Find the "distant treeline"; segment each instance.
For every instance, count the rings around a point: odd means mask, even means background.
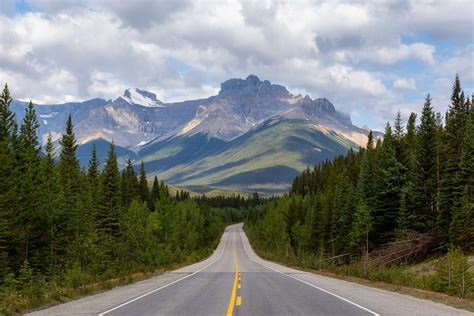
[[[280,258],[312,256],[316,258],[342,258],[347,263],[363,257],[373,250],[384,249],[388,263],[417,258],[413,250],[423,254],[434,249],[446,250],[453,245],[472,252],[474,239],[474,107],[469,97],[465,97],[458,76],[456,76],[451,97],[451,103],[443,121],[442,115],[433,111],[430,95],[426,97],[419,124],[415,113],[411,114],[406,125],[402,120],[399,112],[393,124],[387,123],[383,138],[375,140],[370,131],[366,148],[361,148],[357,153],[351,150],[345,155],[306,170],[294,180],[290,195],[249,212],[247,230],[255,247],[275,258]],[[407,251],[402,245],[416,245]],[[394,244],[392,254],[387,247]],[[394,243],[402,240],[408,243]]]
[[[55,157],[55,150],[51,134],[42,153],[37,134],[39,124],[33,104],[28,105],[24,118],[19,127],[10,106],[12,99],[6,84],[0,97],[0,298],[6,305],[15,306],[15,298],[27,301],[35,300],[42,301],[42,297],[47,288],[62,286],[77,287],[136,271],[147,271],[177,263],[194,261],[210,253],[217,244],[227,220],[236,216],[210,206],[219,206],[223,203],[221,198],[211,199],[203,197],[193,201],[187,192],[181,191],[174,197],[170,196],[167,186],[155,177],[150,190],[143,164],[138,176],[130,159],[125,169],[120,172],[117,162],[115,148],[112,143],[102,171],[94,147],[87,170],[81,170],[76,154],[77,145],[71,115],[68,120],[66,130],[60,141],[59,157]]]

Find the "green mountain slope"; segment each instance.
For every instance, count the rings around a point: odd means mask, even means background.
[[[197,187],[201,186],[270,193],[279,192],[287,190],[293,178],[306,167],[347,152],[348,148],[359,148],[356,144],[335,133],[319,130],[315,124],[307,120],[275,118],[267,121],[261,125],[241,136],[226,143],[203,134],[198,134],[171,138],[164,141],[146,146],[139,152],[140,159],[144,160],[148,172],[179,186]]]
[[[107,158],[111,143],[101,138],[99,138],[83,144],[80,144],[77,149],[76,155],[82,168],[86,168],[91,157],[92,149],[94,144],[96,145],[97,157],[101,165],[104,163]],[[115,145],[115,148],[119,165],[122,169],[124,167],[128,158],[134,160],[138,159],[137,154],[133,151],[123,147]]]

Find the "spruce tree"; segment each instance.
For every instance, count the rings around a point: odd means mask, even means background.
[[[447,229],[450,224],[452,215],[455,210],[455,205],[462,199],[462,189],[457,182],[456,174],[458,169],[462,151],[462,147],[467,113],[465,100],[458,74],[456,76],[451,97],[451,102],[446,116],[445,139],[444,147],[445,159],[445,163],[440,186],[441,190],[440,195],[440,212],[438,216],[438,226],[444,238],[448,233]]]
[[[42,162],[42,183],[43,187],[42,204],[42,215],[46,220],[46,232],[48,243],[48,253],[45,257],[45,264],[52,273],[60,263],[60,253],[64,250],[66,241],[65,240],[64,232],[67,225],[67,217],[65,219],[62,206],[65,205],[61,199],[62,195],[59,179],[58,169],[55,163],[55,150],[51,134],[48,134],[47,141],[45,148],[45,156]]]
[[[15,115],[10,108],[12,100],[7,84],[5,84],[4,88],[0,97],[0,140],[8,142],[12,142],[12,140],[15,136],[16,130],[16,124]]]
[[[31,101],[30,101],[20,128],[18,159],[19,172],[21,176],[19,193],[20,197],[20,203],[18,213],[16,217],[18,231],[20,236],[23,250],[23,260],[28,261],[30,252],[35,252],[40,251],[40,243],[42,242],[41,225],[43,218],[40,213],[41,207],[41,180],[40,155],[39,157],[40,148],[37,135],[37,130],[39,126],[35,110]]]
[[[127,208],[134,199],[139,197],[139,186],[137,176],[134,167],[130,158],[129,158],[127,162],[126,168],[122,172],[122,177],[121,182],[123,202],[124,206]]]
[[[89,161],[87,173],[88,185],[89,190],[90,194],[90,218],[92,222],[97,216],[97,205],[99,201],[100,179],[100,172],[99,167],[100,163],[97,157],[96,143],[94,143],[92,148],[91,157]]]
[[[69,114],[66,126],[66,133],[62,135],[60,142],[61,148],[59,164],[59,171],[61,187],[61,190],[64,197],[63,201],[63,210],[68,219],[67,228],[67,236],[70,242],[71,241],[78,238],[85,228],[85,224],[89,224],[89,219],[86,218],[85,213],[86,213],[81,200],[81,186],[80,167],[76,155],[77,143],[73,128],[72,118]]]
[[[395,228],[396,223],[400,210],[400,200],[403,182],[402,178],[403,169],[402,164],[397,161],[396,152],[396,144],[397,140],[392,133],[391,125],[387,123],[384,136],[384,140],[381,147],[379,157],[377,187],[377,199],[376,208],[374,214],[375,220],[374,231],[379,241],[385,242]]]
[[[100,200],[98,211],[98,227],[101,232],[110,237],[117,236],[119,235],[119,217],[121,208],[120,193],[120,179],[114,144],[112,143],[110,147],[108,155],[102,174],[101,188],[99,200]]]
[[[151,192],[150,195],[150,208],[153,212],[155,209],[155,204],[159,201],[160,197],[160,187],[159,182],[157,176],[155,176],[154,179]]]
[[[432,108],[430,95],[428,93],[422,111],[421,122],[418,133],[418,144],[416,152],[417,156],[417,168],[415,173],[414,200],[416,202],[415,215],[416,221],[413,226],[418,230],[423,231],[427,231],[433,228],[436,220],[436,212],[437,180],[437,151],[436,128],[435,115]]]
[[[142,202],[144,202],[148,203],[150,194],[144,166],[144,162],[142,160],[140,169],[139,186],[139,195]]]
[[[19,256],[18,249],[14,244],[15,234],[13,222],[17,211],[18,199],[18,190],[17,157],[15,156],[13,140],[15,138],[16,128],[15,116],[10,107],[12,100],[6,83],[0,98],[0,178],[0,243],[1,261],[5,265],[0,273],[4,273],[11,268],[17,268],[22,262],[18,260]]]
[[[466,122],[464,140],[463,140],[461,156],[458,170],[457,171],[455,182],[458,186],[457,190],[463,193],[460,195],[456,195],[453,207],[453,213],[450,225],[450,229],[449,233],[451,242],[455,244],[459,244],[462,242],[464,246],[468,245],[474,238],[473,230],[471,225],[473,225],[474,205],[474,108],[471,108]]]

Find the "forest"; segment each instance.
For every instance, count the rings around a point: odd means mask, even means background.
[[[399,112],[392,124],[388,122],[383,136],[375,140],[371,131],[366,148],[361,148],[357,151],[350,150],[346,155],[307,169],[295,178],[289,195],[257,208],[247,214],[246,231],[253,246],[263,257],[311,268],[328,268],[342,273],[445,292],[455,295],[472,297],[474,290],[473,274],[469,271],[466,254],[472,254],[474,241],[474,113],[473,98],[465,97],[458,75],[453,85],[449,108],[444,117],[439,113],[434,112],[430,95],[426,96],[418,124],[417,114],[412,113],[405,125]],[[395,268],[421,261],[429,256],[449,254],[438,262],[438,271],[434,276],[401,275],[392,273]]]
[[[255,200],[249,201],[240,197],[190,198],[188,192],[180,191],[174,197],[170,196],[167,186],[155,177],[149,187],[143,163],[138,174],[130,159],[124,170],[119,170],[113,143],[106,161],[98,161],[94,146],[87,170],[81,170],[76,155],[77,141],[75,137],[72,118],[68,116],[67,127],[57,145],[50,135],[45,146],[41,148],[37,135],[38,119],[32,102],[28,106],[23,120],[19,125],[10,107],[12,99],[6,84],[0,97],[0,311],[19,311],[39,305],[60,301],[117,284],[133,281],[132,274],[138,272],[152,273],[156,269],[165,269],[181,264],[194,262],[208,256],[217,245],[226,224],[237,216],[231,205],[255,204]],[[115,278],[122,278],[120,282],[110,283]],[[214,206],[226,208],[223,212]]]

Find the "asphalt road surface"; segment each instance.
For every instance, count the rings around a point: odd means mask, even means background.
[[[361,315],[474,315],[466,311],[456,309],[440,304],[407,296],[296,270],[263,260],[254,253],[240,224],[227,227],[217,248],[212,256],[201,262],[146,280],[42,310],[36,311],[31,315],[170,315]]]

